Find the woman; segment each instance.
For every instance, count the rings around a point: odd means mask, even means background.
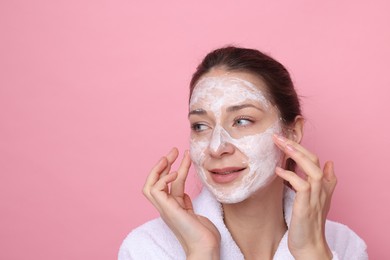
[[[279,62],[256,50],[231,47],[227,47],[210,52],[198,67],[192,78],[190,86],[189,120],[191,125],[191,135],[190,152],[185,152],[179,168],[176,172],[171,172],[171,166],[178,157],[178,151],[174,148],[154,166],[146,181],[143,192],[160,213],[161,218],[149,222],[131,232],[123,243],[119,253],[119,259],[367,259],[366,244],[346,226],[326,220],[336,181],[332,162],[326,162],[322,169],[316,156],[299,144],[302,138],[304,121],[301,113],[299,101],[288,72]],[[205,187],[193,204],[183,187],[192,161]],[[296,165],[303,173],[295,174]]]

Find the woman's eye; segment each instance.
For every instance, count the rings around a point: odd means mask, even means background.
[[[253,124],[253,121],[248,119],[242,118],[235,120],[234,125],[237,126],[247,126],[251,124],[252,122]]]
[[[196,123],[191,125],[191,129],[195,131],[196,132],[201,132],[207,130],[209,127],[207,125],[199,123]]]

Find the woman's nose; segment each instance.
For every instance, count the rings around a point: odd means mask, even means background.
[[[229,134],[221,127],[217,126],[214,130],[212,134],[209,146],[210,155],[214,157],[220,157],[226,154],[232,154],[234,151],[234,147],[231,143],[229,139]]]

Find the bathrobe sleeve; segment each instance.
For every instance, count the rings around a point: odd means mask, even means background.
[[[331,221],[327,221],[326,226],[326,237],[333,254],[333,259],[336,260],[350,259],[357,260],[368,260],[367,247],[364,241],[353,231],[348,227],[342,224]]]

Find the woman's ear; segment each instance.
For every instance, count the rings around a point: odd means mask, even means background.
[[[291,125],[290,126],[289,131],[287,131],[287,138],[294,141],[295,142],[300,143],[303,137],[304,118],[300,115],[296,116],[293,124]]]

